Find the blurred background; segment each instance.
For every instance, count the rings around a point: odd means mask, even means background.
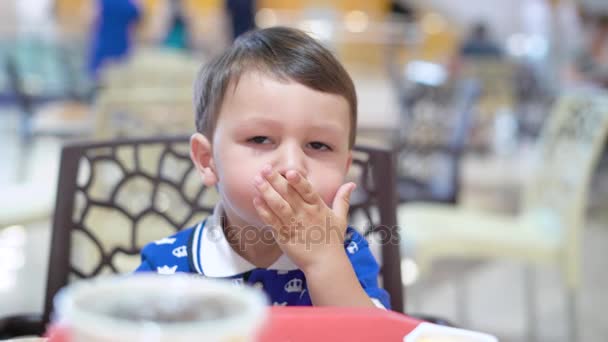
[[[608,111],[604,97],[608,87],[608,0],[332,0],[1,0],[0,5],[0,281],[0,315],[40,311],[44,302],[52,218],[55,202],[61,145],[72,140],[183,134],[193,133],[192,83],[202,63],[225,49],[237,36],[253,28],[283,25],[301,28],[327,45],[346,67],[355,82],[360,101],[357,143],[387,146],[395,151],[397,162],[398,219],[403,232],[402,266],[407,312],[439,315],[462,327],[489,332],[506,341],[598,341],[608,338],[608,322],[605,312],[608,302],[608,153],[604,151]],[[463,233],[451,234],[436,227],[462,221]],[[584,93],[585,104],[567,99],[568,93]],[[540,151],[553,151],[548,160]],[[564,203],[544,205],[550,200]]]

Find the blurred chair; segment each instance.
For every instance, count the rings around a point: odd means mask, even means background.
[[[479,258],[484,259],[508,258],[521,261],[531,267],[540,263],[557,265],[561,271],[567,290],[568,321],[570,325],[570,341],[576,341],[575,295],[580,283],[580,247],[589,183],[608,132],[608,96],[586,93],[563,95],[545,125],[538,144],[538,166],[526,190],[523,208],[518,216],[512,217],[464,209],[454,206],[422,203],[401,205],[398,210],[398,221],[407,233],[401,245],[404,255],[411,250],[422,274],[430,270],[433,261],[444,258],[457,259]],[[535,311],[531,272],[528,272],[528,320],[530,337],[534,337]]]
[[[157,49],[142,49],[135,52],[131,58],[125,62],[112,64],[107,67],[101,77],[102,86],[99,92],[95,106],[97,117],[95,136],[102,139],[132,136],[185,134],[191,130],[193,106],[192,101],[192,87],[203,60],[177,51]]]
[[[7,54],[3,65],[6,72],[6,81],[11,94],[7,101],[15,103],[20,115],[20,132],[19,157],[16,163],[17,184],[6,185],[0,197],[0,205],[3,209],[0,215],[0,227],[15,224],[26,224],[51,217],[57,172],[53,164],[39,165],[50,160],[36,160],[34,164],[30,163],[34,151],[33,147],[34,139],[41,136],[51,136],[61,138],[85,135],[92,127],[93,121],[88,106],[73,87],[77,85],[74,80],[64,75],[72,73],[69,58],[64,54],[68,52],[60,46],[51,45],[44,50],[46,55],[40,56],[40,64],[55,62],[57,64],[65,63],[60,69],[44,74],[33,73],[37,78],[38,82],[28,78],[28,72],[32,75],[32,70],[27,70],[18,59],[18,53]],[[43,175],[34,179],[26,179],[30,166],[37,168],[48,168]],[[48,88],[46,78],[56,76],[56,72],[66,77],[59,85],[49,81]],[[53,52],[45,51],[52,48]]]
[[[70,144],[63,147],[53,228],[46,294],[43,314],[23,315],[0,319],[0,338],[30,334],[41,334],[49,321],[53,308],[53,298],[59,289],[71,281],[111,273],[131,272],[139,263],[139,253],[145,244],[164,237],[198,222],[211,213],[218,198],[215,189],[203,187],[189,156],[189,137],[157,137],[151,138]],[[363,221],[359,221],[366,235],[376,233],[381,236],[383,262],[381,269],[383,284],[391,296],[391,304],[396,311],[402,311],[403,306],[398,233],[396,226],[396,206],[392,173],[392,152],[380,149],[356,147],[354,172],[361,177],[360,187],[366,189],[357,201],[353,202],[352,213],[363,212]]]
[[[123,61],[110,63],[100,76],[100,80],[103,87],[109,88],[116,86],[123,88],[127,90],[134,87],[161,87],[169,89],[173,87],[189,86],[191,88],[198,72],[204,61],[204,58],[192,55],[184,52],[171,49],[151,48],[139,48],[133,52],[129,59]]]
[[[515,78],[515,98],[518,128],[518,134],[520,138],[531,138],[536,139],[540,133],[545,120],[555,99],[555,96],[553,88],[557,85],[550,84],[548,79],[538,67],[533,64],[527,63],[521,63],[516,67]]]
[[[470,138],[468,142],[468,147],[474,150],[484,152],[491,148],[494,123],[495,117],[505,111],[513,113],[516,106],[515,98],[516,82],[516,65],[504,59],[484,57],[469,58],[462,59],[458,72],[458,78],[471,78],[477,80],[480,84],[482,90],[477,110],[478,112],[474,120]]]
[[[431,87],[421,85],[410,90],[410,98],[403,99],[402,114],[397,152],[398,160],[397,190],[400,203],[415,201],[450,203],[456,203],[459,191],[460,165],[473,117],[473,109],[479,96],[479,86],[475,80],[461,80],[448,89]]]
[[[475,118],[474,111],[480,96],[480,84],[475,78],[462,78],[447,82],[447,70],[439,65],[423,61],[414,61],[403,67],[400,61],[399,54],[393,45],[386,49],[386,64],[388,76],[391,81],[400,109],[399,126],[391,139],[397,154],[397,189],[399,202],[424,201],[456,204],[458,199],[461,158],[470,135],[471,126]]]
[[[356,145],[353,152],[353,162],[347,178],[359,185],[351,196],[351,204],[349,214],[349,224],[359,230],[370,242],[370,248],[379,262],[383,288],[387,290],[390,296],[392,310],[404,313],[403,289],[400,265],[399,233],[397,228],[394,153],[390,149],[370,146]],[[374,249],[374,243],[378,248]]]
[[[48,44],[39,52],[43,55],[37,57],[40,65],[47,65],[38,69],[28,70],[28,64],[21,59],[28,59],[20,56],[19,51],[6,56],[4,64],[10,95],[20,111],[21,119],[20,134],[24,145],[28,145],[35,136],[48,135],[61,137],[82,135],[87,133],[91,130],[93,121],[87,102],[90,97],[91,89],[87,90],[82,81],[78,77],[79,72],[75,68],[69,55],[71,50],[58,44]]]

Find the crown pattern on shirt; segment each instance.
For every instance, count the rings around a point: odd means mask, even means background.
[[[356,242],[355,241],[351,241],[347,247],[347,250],[349,254],[353,254],[359,250],[359,248]]]
[[[154,242],[156,245],[173,244],[176,240],[176,238],[164,238],[159,240],[158,240]]]
[[[186,257],[188,255],[187,248],[184,244],[183,246],[176,247],[176,248],[172,250],[172,254],[178,258]]]
[[[294,278],[285,284],[284,289],[287,293],[302,292],[303,287],[303,283],[302,279]]]
[[[157,267],[157,273],[163,275],[170,275],[175,273],[177,269],[177,265],[170,267],[167,265],[165,265],[161,267]]]

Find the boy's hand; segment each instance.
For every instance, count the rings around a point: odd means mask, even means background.
[[[355,187],[354,183],[343,184],[337,191],[331,209],[326,205],[323,200],[304,177],[294,170],[287,171],[285,178],[268,166],[255,179],[255,185],[260,195],[253,201],[258,214],[265,223],[272,226],[276,234],[275,238],[281,248],[301,270],[305,272],[309,269],[340,256],[346,257],[343,244],[347,223],[350,196]]]

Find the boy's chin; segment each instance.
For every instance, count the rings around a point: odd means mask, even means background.
[[[260,219],[256,217],[256,219],[251,221],[250,226],[254,227],[259,230],[262,231],[267,231],[265,230],[272,231],[273,228],[269,225],[265,223]]]
[[[271,226],[263,222],[261,218],[256,214],[258,213],[252,213],[251,215],[243,216],[241,216],[241,220],[242,218],[246,223],[245,227],[250,228],[254,228],[261,231],[268,230],[272,230]]]

